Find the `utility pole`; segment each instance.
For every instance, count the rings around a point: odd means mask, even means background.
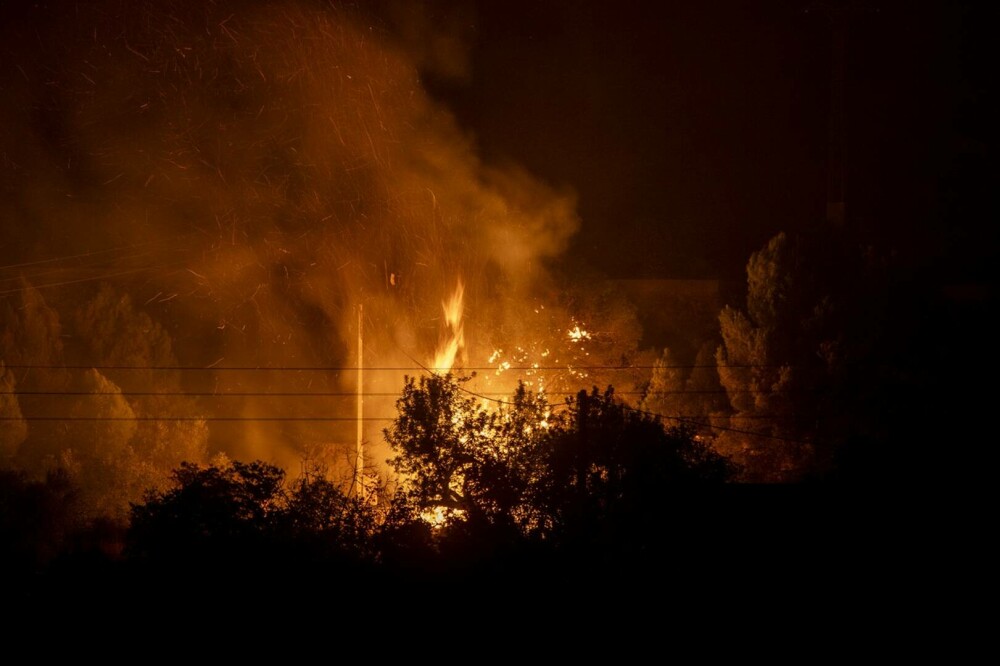
[[[363,480],[364,460],[363,444],[364,424],[363,418],[364,414],[363,399],[363,365],[364,361],[363,332],[363,305],[358,303],[358,335],[357,358],[357,423],[356,456],[354,475],[354,485],[357,496],[363,500],[367,499]]]

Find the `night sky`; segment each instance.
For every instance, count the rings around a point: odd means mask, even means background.
[[[515,161],[553,183],[570,185],[577,193],[583,226],[573,247],[604,272],[619,277],[740,277],[748,255],[779,230],[797,230],[824,222],[831,52],[829,22],[806,2],[621,3],[532,2],[474,3],[474,11],[464,7],[470,50],[469,76],[460,80],[429,76],[430,87],[476,137],[486,159]],[[978,278],[996,252],[996,234],[986,220],[996,218],[996,205],[990,193],[997,169],[989,161],[996,133],[989,31],[993,10],[956,3],[879,2],[863,4],[879,11],[860,13],[849,25],[846,102],[848,118],[847,199],[850,219],[872,241],[900,252],[907,266]],[[439,16],[455,16],[455,7],[444,6]]]

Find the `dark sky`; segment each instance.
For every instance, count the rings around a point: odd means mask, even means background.
[[[471,34],[471,76],[460,82],[428,76],[431,89],[475,136],[486,159],[517,161],[550,182],[574,188],[584,226],[574,243],[577,254],[612,276],[739,277],[749,254],[774,233],[824,222],[829,105],[830,25],[804,2],[614,3],[544,2],[474,2],[474,11],[462,10]],[[991,52],[992,10],[956,4],[881,2],[852,22],[848,39],[848,215],[869,239],[895,250],[911,266],[979,275],[996,254],[996,236],[987,220],[997,218],[992,192],[997,169],[989,160],[994,144]],[[441,16],[454,15],[454,3],[444,3]]]

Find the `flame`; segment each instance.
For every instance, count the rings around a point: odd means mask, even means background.
[[[449,509],[443,506],[435,506],[424,510],[421,514],[421,519],[428,523],[433,530],[439,530],[453,520],[460,520],[464,518],[466,512],[462,509]]]
[[[437,349],[432,366],[433,371],[443,374],[449,372],[454,366],[456,359],[465,348],[463,320],[463,310],[464,288],[463,282],[459,279],[455,290],[450,299],[442,302],[442,306],[447,327],[446,337]]]
[[[568,334],[569,340],[573,343],[578,343],[584,340],[590,340],[591,338],[590,333],[586,330],[581,328],[579,324],[576,324],[572,329],[568,330]]]

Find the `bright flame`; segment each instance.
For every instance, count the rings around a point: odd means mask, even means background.
[[[578,343],[584,340],[590,340],[591,338],[590,334],[587,330],[581,329],[579,325],[575,325],[574,328],[568,331],[568,336],[571,342]]]
[[[437,530],[442,528],[453,519],[462,520],[466,512],[461,509],[451,509],[441,506],[436,506],[424,510],[421,514],[421,519],[430,525],[432,529]]]
[[[452,369],[459,354],[464,349],[465,343],[462,317],[463,313],[464,286],[460,278],[450,300],[441,302],[447,327],[447,337],[439,346],[436,352],[432,366],[434,371],[444,374]]]

